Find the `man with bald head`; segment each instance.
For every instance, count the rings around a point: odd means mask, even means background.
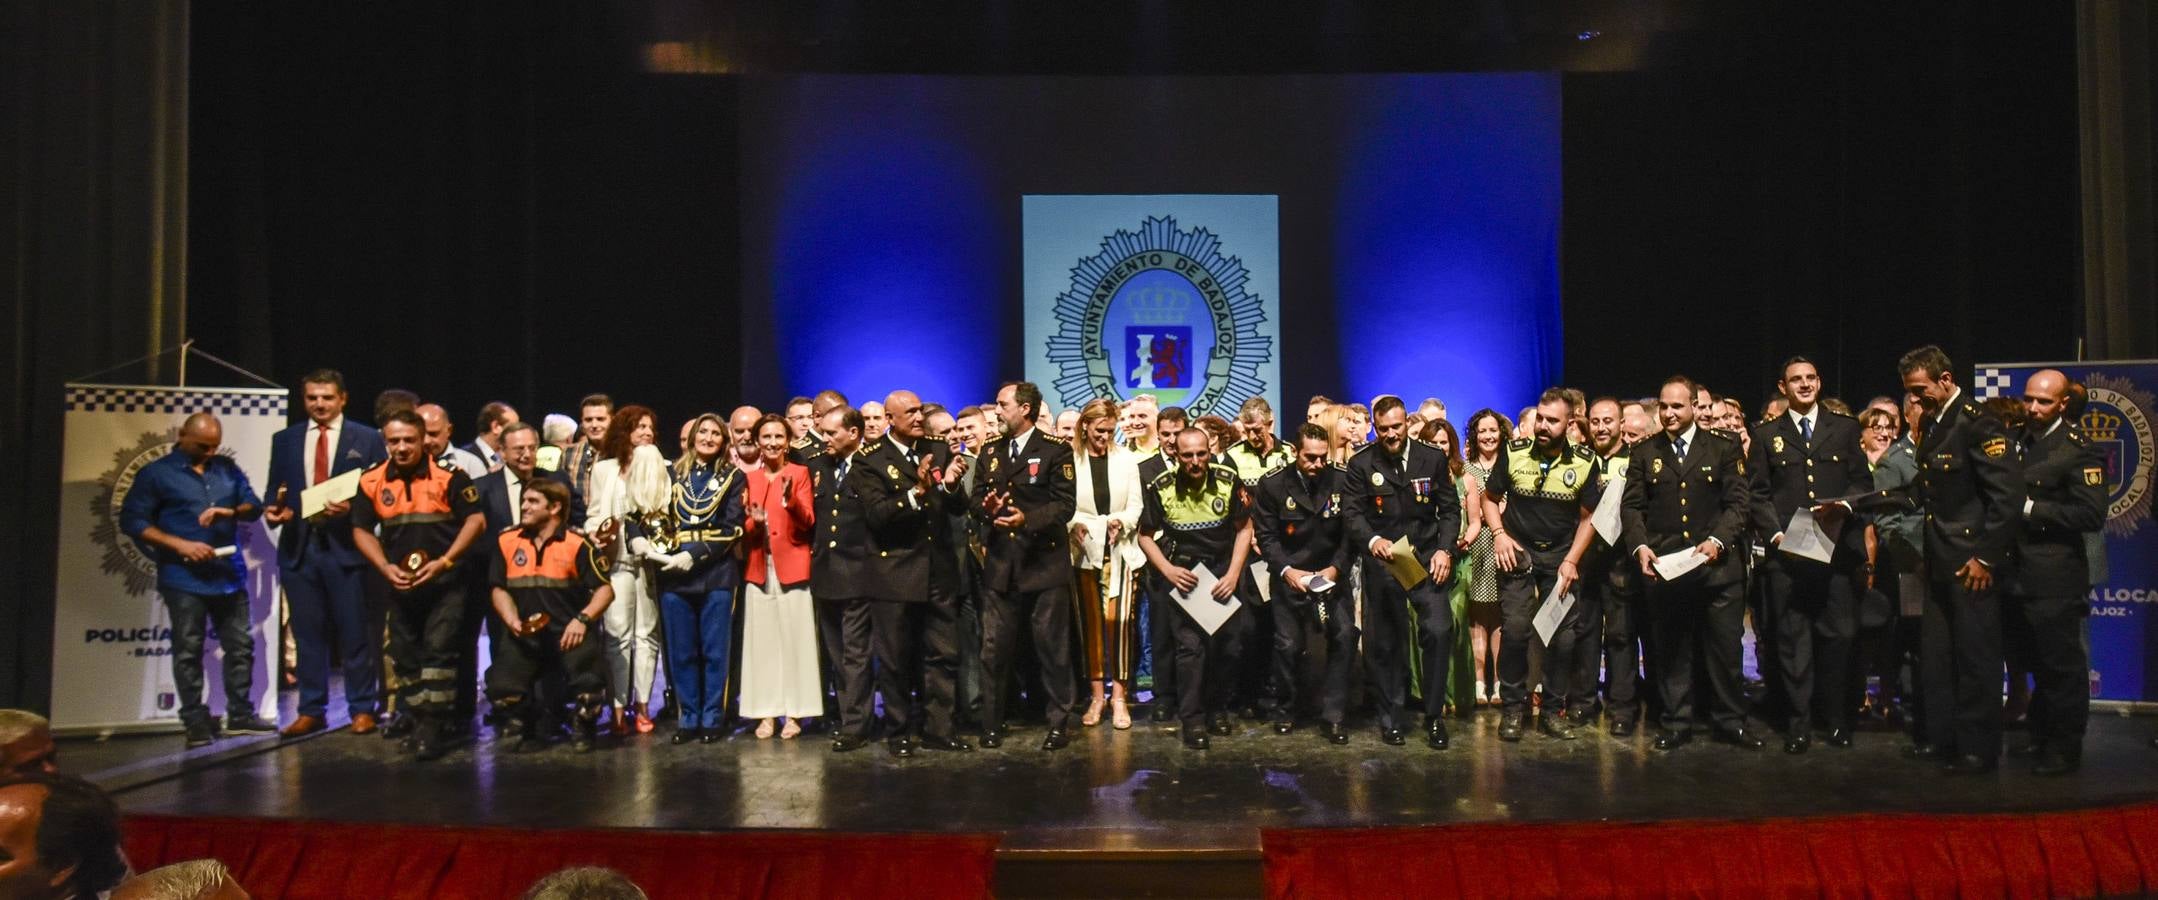
[[[868,401],[862,405],[861,410],[865,423],[864,441],[874,441],[882,437],[888,427],[889,421],[886,404],[875,401]]]
[[[843,734],[864,736],[872,702],[862,674],[874,656],[877,688],[883,694],[888,746],[895,757],[910,757],[916,748],[967,752],[972,747],[956,738],[953,725],[958,671],[957,615],[960,580],[953,519],[967,509],[961,484],[969,460],[952,453],[946,441],[926,435],[922,405],[914,393],[902,390],[887,395],[882,405],[889,424],[883,437],[866,441],[848,472],[844,486],[858,498],[869,538],[863,557],[868,609],[871,617],[870,646],[861,646],[858,633],[851,633],[841,656],[854,688],[842,697]],[[920,659],[922,692],[918,702],[910,695],[915,658]]]
[[[730,414],[728,422],[732,460],[737,469],[745,472],[762,467],[761,458],[754,435],[756,424],[763,414],[757,407],[744,405],[736,408]]]
[[[216,730],[211,711],[204,701],[203,651],[207,627],[213,624],[222,650],[228,733],[268,734],[276,729],[256,716],[251,697],[254,649],[243,559],[238,552],[238,523],[260,518],[263,505],[239,465],[219,452],[223,433],[217,417],[205,412],[188,416],[179,429],[173,451],[140,469],[124,498],[119,517],[120,529],[156,561],[158,589],[171,619],[174,680],[188,747],[204,746],[214,740]]]
[[[2082,634],[2091,582],[2086,537],[2104,526],[2108,493],[2103,454],[2066,414],[2071,383],[2063,372],[2047,368],[2029,376],[2022,395],[2028,419],[2022,436],[2024,481],[2028,489],[2010,584],[2005,649],[2010,660],[2033,672],[2036,685],[2028,713],[2035,774],[2065,775],[2078,769],[2089,707],[2088,658]]]
[[[488,473],[488,464],[475,454],[465,449],[452,446],[453,427],[444,408],[438,404],[429,403],[414,407],[424,424],[423,449],[427,455],[445,468],[464,472],[471,479],[476,481]]]

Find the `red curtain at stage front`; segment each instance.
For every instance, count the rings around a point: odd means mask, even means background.
[[[883,835],[802,833],[690,833],[628,830],[536,831],[266,820],[136,816],[125,822],[125,848],[136,871],[178,861],[215,857],[230,867],[253,896],[286,900],[515,898],[542,875],[569,866],[598,865],[621,871],[654,898],[873,897],[983,898],[991,893],[994,835]]]
[[[2123,808],[2036,814],[1867,816],[1750,822],[1582,823],[1466,825],[1400,829],[1268,830],[1262,841],[1269,898],[1474,897],[1692,897],[1777,898],[2080,897],[2158,893],[2158,804]]]

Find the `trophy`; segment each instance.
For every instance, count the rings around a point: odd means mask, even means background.
[[[415,574],[429,562],[431,556],[425,549],[415,549],[403,559],[403,567],[409,573]]]

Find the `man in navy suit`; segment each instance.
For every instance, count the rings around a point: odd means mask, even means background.
[[[367,626],[364,562],[353,545],[346,501],[332,504],[311,521],[296,515],[301,491],[346,471],[365,469],[387,458],[379,431],[343,416],[348,396],[340,372],[322,368],[303,377],[300,395],[309,421],[291,426],[274,436],[268,477],[263,494],[270,499],[263,520],[281,527],[278,546],[281,578],[290,607],[290,621],[297,645],[297,676],[300,693],[297,718],[280,733],[290,737],[325,729],[330,664],[333,657],[342,664],[346,701],[355,735],[376,730],[380,679],[376,640]]]
[[[487,533],[494,534],[520,523],[520,506],[523,487],[536,479],[553,480],[570,489],[571,497],[570,505],[564,512],[567,522],[582,522],[585,514],[584,501],[566,474],[555,471],[543,471],[536,469],[539,432],[530,423],[512,422],[503,429],[500,437],[503,466],[473,481],[485,518]]]

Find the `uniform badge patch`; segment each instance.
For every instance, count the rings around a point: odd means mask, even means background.
[[[2100,467],[2085,467],[2083,471],[2084,480],[2086,485],[2095,486],[2102,486],[2104,483],[2104,470]]]
[[[1771,444],[1772,452],[1780,454],[1784,449],[1784,441],[1782,435],[1777,435],[1772,438]]]
[[[2006,438],[1992,438],[1981,444],[1981,452],[1989,458],[2000,458],[2006,455],[2008,447]]]
[[[468,485],[461,492],[462,499],[467,503],[473,503],[477,502],[477,496],[476,487]]]
[[[1659,458],[1651,460],[1652,475],[1660,475],[1664,468],[1664,461]]]
[[[1566,469],[1562,476],[1562,481],[1566,486],[1570,487],[1574,486],[1577,480],[1577,471],[1572,469]]]
[[[1217,514],[1225,513],[1226,509],[1226,502],[1225,498],[1217,497],[1212,502],[1211,507],[1213,512]]]
[[[518,566],[523,566],[527,564],[527,556],[523,548],[518,548],[513,555],[512,562]]]
[[[1370,476],[1370,483],[1375,487],[1384,485],[1384,478],[1382,473],[1374,471]]]
[[[1062,477],[1069,479],[1073,479],[1075,475],[1073,463],[1067,462],[1062,467]]]
[[[379,497],[380,503],[384,506],[394,506],[396,499],[395,493],[389,488],[385,487],[381,492]]]
[[[1293,497],[1284,497],[1284,507],[1286,510],[1293,511],[1297,508],[1296,502]]]
[[[903,480],[899,470],[895,464],[888,464],[887,469],[887,476],[896,481]]]

